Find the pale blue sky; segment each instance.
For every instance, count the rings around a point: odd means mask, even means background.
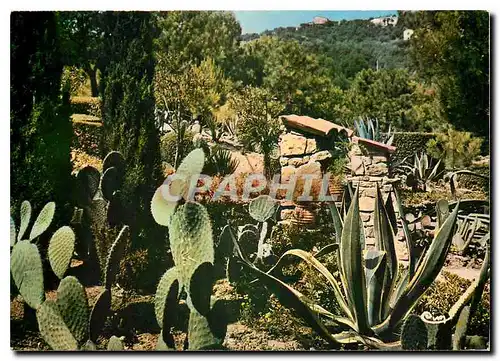
[[[396,14],[397,10],[390,10],[374,11],[370,10],[364,11],[320,11],[308,10],[304,11],[298,10],[296,11],[234,11],[236,18],[241,24],[243,34],[248,33],[259,33],[266,30],[281,27],[296,26],[302,23],[310,22],[316,16],[323,16],[333,20],[338,20],[367,19],[371,17],[377,17],[392,14]]]

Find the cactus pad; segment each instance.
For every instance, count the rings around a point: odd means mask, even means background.
[[[85,344],[79,349],[82,351],[97,351],[97,347],[96,346],[91,340],[87,340]]]
[[[168,201],[163,197],[162,192],[162,187],[166,187],[169,185],[162,185],[156,190],[151,202],[151,212],[156,222],[161,225],[166,226],[170,226],[170,222],[175,210],[176,206],[177,206],[177,202],[172,202]]]
[[[267,195],[261,195],[251,201],[249,205],[249,212],[251,217],[259,222],[264,222],[273,216],[276,211],[278,204],[274,199]]]
[[[88,338],[89,307],[85,290],[78,280],[72,276],[68,276],[61,281],[57,291],[57,300],[56,302],[59,312],[65,323],[79,344]]]
[[[50,264],[52,269],[59,279],[63,278],[72,258],[75,246],[75,235],[72,229],[67,226],[63,226],[55,232],[50,241],[48,249],[48,255]]]
[[[12,247],[15,245],[16,241],[16,230],[14,221],[13,220],[11,216],[10,221],[10,247]]]
[[[54,302],[47,300],[37,309],[37,318],[40,332],[45,341],[46,341],[53,350],[62,351],[78,350],[78,345],[77,341],[73,336],[70,330],[66,325],[62,317],[58,311],[58,308]]]
[[[165,341],[163,335],[163,330],[162,330],[159,335],[157,342],[156,350],[159,351],[172,351],[176,349],[173,347],[169,347]]]
[[[34,239],[40,235],[47,230],[51,223],[55,212],[55,206],[56,206],[54,202],[48,202],[43,208],[37,218],[31,230],[29,237],[30,241]]]
[[[427,348],[428,340],[428,333],[427,328],[425,324],[419,316],[413,315],[409,315],[404,322],[402,327],[401,334],[401,345],[404,350],[424,350]]]
[[[116,167],[119,172],[123,174],[125,170],[126,163],[124,158],[122,154],[120,152],[116,151],[110,151],[112,152],[108,153],[104,159],[103,164],[103,172],[104,172],[111,167]]]
[[[91,166],[86,166],[77,173],[76,180],[77,185],[76,185],[78,197],[78,204],[83,207],[90,205],[90,203],[99,189],[100,180],[101,176],[98,170]]]
[[[105,289],[98,297],[92,309],[90,317],[89,328],[89,337],[91,341],[96,342],[99,335],[104,325],[111,307],[111,293],[109,290]]]
[[[157,287],[155,298],[155,313],[158,324],[162,329],[164,326],[164,322],[163,318],[165,313],[170,315],[174,312],[166,312],[166,309],[174,308],[177,305],[179,293],[179,283],[177,279],[178,276],[176,267],[171,267],[173,268],[168,269],[162,277]]]
[[[110,290],[112,285],[115,281],[119,268],[120,261],[123,257],[129,236],[129,226],[124,226],[113,244],[109,252],[106,264],[105,283],[105,287]]]
[[[188,328],[188,350],[200,350],[219,349],[225,339],[215,336],[210,327],[208,319],[200,314],[195,310],[191,310],[189,319]]]
[[[107,219],[108,223],[111,227],[115,227],[126,223],[125,218],[125,213],[124,215],[125,208],[123,204],[121,191],[117,189],[113,194],[109,201],[107,212]]]
[[[21,219],[20,222],[20,226],[18,236],[18,241],[20,241],[24,235],[28,227],[31,217],[32,210],[31,205],[29,201],[23,201],[21,205],[20,212]]]
[[[207,316],[210,310],[210,297],[211,297],[214,280],[214,267],[212,263],[208,262],[204,262],[198,266],[192,275],[191,274],[189,289],[189,300],[193,307],[203,316]]]
[[[44,300],[43,270],[40,255],[37,246],[31,243],[27,240],[22,240],[24,241],[17,242],[12,251],[11,256],[11,271],[15,284],[26,303],[35,310]]]
[[[112,336],[109,341],[107,346],[107,350],[110,351],[122,351],[124,350],[124,346],[122,340],[116,336]]]
[[[107,218],[107,203],[104,199],[100,198],[96,198],[91,202],[89,215],[90,215],[91,222],[93,226],[100,230],[105,227]]]
[[[169,231],[169,237],[173,259],[179,274],[179,279],[181,286],[188,287],[190,278],[192,274],[198,265],[204,262],[214,263],[214,248],[211,223],[207,210],[200,204],[193,202],[187,202],[178,208],[173,217]]]
[[[121,187],[122,178],[117,168],[113,167],[109,167],[104,173],[101,180],[101,188],[102,194],[105,199],[109,201],[112,197],[114,192]]]

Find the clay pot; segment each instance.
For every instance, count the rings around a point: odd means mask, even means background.
[[[295,206],[292,217],[291,218],[291,222],[296,225],[308,227],[314,226],[316,222],[316,214],[314,205],[310,202],[305,202],[303,203],[296,203]]]

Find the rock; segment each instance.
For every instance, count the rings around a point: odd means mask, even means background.
[[[368,212],[366,211],[372,212],[374,211],[375,199],[370,197],[362,196],[364,197],[360,197],[359,201],[359,205],[360,211],[363,211]]]
[[[297,168],[297,176],[302,175],[312,175],[316,176],[317,179],[322,179],[322,176],[321,167],[320,163],[314,161],[310,161],[310,162]]]
[[[361,158],[359,157],[352,157],[351,160],[351,170],[353,174],[358,175],[364,175],[365,173],[365,168]]]
[[[365,244],[368,246],[375,246],[375,238],[370,237],[366,237],[368,238],[365,238]]]
[[[383,156],[373,156],[371,157],[373,164],[382,162],[386,162],[388,161],[387,157]]]
[[[291,166],[298,167],[306,163],[308,163],[303,159],[305,158],[296,157],[298,158],[289,158],[288,163]]]
[[[280,216],[282,220],[287,220],[292,218],[293,216],[294,210],[292,209],[284,209],[282,210],[281,211]]]
[[[371,185],[373,186],[369,188],[360,188],[360,196],[363,196],[375,198],[377,195],[376,188],[372,187],[374,186],[374,184]]]
[[[286,166],[281,168],[281,183],[284,183],[289,182],[291,177],[295,174],[297,170],[295,167],[291,166]]]
[[[286,133],[281,137],[279,147],[280,145],[280,155],[283,156],[303,155],[306,153],[307,143],[308,139],[303,136],[290,133]]]
[[[373,238],[374,238],[374,227],[372,226],[365,226],[364,232],[365,230],[365,235],[366,239]]]
[[[332,158],[332,154],[329,151],[325,150],[323,151],[321,151],[314,154],[310,156],[311,161],[321,161]]]
[[[364,222],[368,222],[369,221],[371,217],[371,213],[364,212],[360,212],[360,216],[362,221]]]
[[[383,163],[376,163],[378,164],[373,164],[369,166],[367,166],[366,170],[366,174],[376,176],[384,175],[388,174],[388,168],[387,164]]]
[[[288,165],[288,158],[284,157],[280,157],[280,164],[282,167]]]
[[[371,165],[372,163],[372,159],[370,157],[362,156],[361,155],[361,159],[365,166],[366,165]]]
[[[313,138],[308,138],[307,140],[306,149],[305,153],[310,154],[317,152],[318,149],[317,146],[316,140]]]

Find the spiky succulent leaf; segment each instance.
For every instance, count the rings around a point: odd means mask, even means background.
[[[88,206],[96,194],[99,188],[100,180],[101,176],[99,171],[95,168],[91,166],[86,166],[79,171],[76,177],[76,181],[77,201],[80,207]]]
[[[16,229],[15,224],[11,216],[10,221],[10,247],[12,247],[15,245],[16,241]]]
[[[97,351],[97,347],[96,346],[91,340],[87,340],[85,344],[79,349],[82,351]]]
[[[68,328],[79,344],[86,340],[88,335],[89,309],[87,296],[84,288],[76,278],[72,276],[68,276],[61,281],[57,291],[57,300],[56,302],[59,312]]]
[[[16,243],[11,254],[11,271],[15,284],[26,303],[32,308],[35,309],[44,301],[43,271],[41,259],[37,246],[31,243],[27,239]]]
[[[43,208],[35,221],[30,233],[29,239],[30,241],[34,239],[43,233],[50,225],[53,219],[55,211],[56,206],[54,202],[48,202]]]
[[[374,325],[379,322],[382,315],[382,311],[385,305],[383,304],[382,293],[384,289],[384,284],[386,272],[386,263],[387,265],[386,251],[370,250],[365,252],[365,266],[367,294],[367,313],[369,326]]]
[[[187,202],[178,208],[173,217],[169,231],[169,237],[173,260],[178,271],[180,285],[185,287],[189,294],[189,281],[192,274],[198,265],[205,262],[214,263],[214,248],[211,223],[207,210],[200,204],[193,202]]]
[[[112,245],[107,257],[105,279],[105,287],[110,290],[116,278],[119,269],[119,265],[122,258],[125,252],[126,245],[129,238],[129,226],[124,226],[120,232],[118,236]]]
[[[447,200],[443,199],[441,199],[436,203],[437,223],[437,228],[440,228],[449,215],[449,205]]]
[[[123,156],[120,152],[116,151],[112,151],[108,153],[104,159],[103,164],[103,174],[108,169],[112,167],[115,167],[119,172],[123,174],[125,170],[126,164],[126,162]]]
[[[92,309],[90,317],[89,328],[89,339],[94,342],[97,342],[97,339],[100,334],[105,323],[111,307],[111,292],[105,288],[98,297]]]
[[[112,336],[108,342],[107,349],[109,351],[122,351],[124,350],[124,346],[122,340],[116,336]]]
[[[30,202],[26,200],[22,202],[20,210],[20,215],[21,219],[20,222],[20,226],[17,240],[20,241],[24,235],[28,227],[31,218],[32,208]]]
[[[427,348],[428,340],[428,333],[427,328],[425,324],[419,316],[413,315],[409,315],[404,322],[402,327],[401,334],[401,345],[403,350],[424,350]]]
[[[204,262],[197,267],[191,276],[189,290],[189,300],[193,307],[203,316],[207,316],[210,310],[210,302],[214,280],[214,267],[212,263],[208,262]]]
[[[453,350],[459,350],[463,349],[465,343],[465,339],[467,330],[467,326],[469,322],[471,314],[470,313],[470,306],[465,306],[462,310],[459,317],[456,325],[455,332],[452,339],[453,345],[452,343]]]
[[[366,312],[366,288],[365,277],[362,262],[362,237],[363,227],[359,213],[359,187],[356,191],[348,211],[344,224],[340,246],[340,262],[343,275],[347,283],[345,286],[350,305],[357,327],[357,331],[361,333],[365,332],[368,328],[368,324]]]
[[[264,222],[271,218],[275,214],[278,204],[274,199],[267,195],[261,195],[251,201],[249,205],[249,213],[251,217],[259,222]]]
[[[160,280],[158,284],[155,296],[155,313],[157,321],[159,326],[163,328],[164,322],[163,317],[165,312],[171,318],[175,310],[177,304],[180,290],[179,287],[178,276],[176,267],[172,267],[166,271]],[[164,311],[167,309],[169,312]]]
[[[58,310],[57,306],[54,301],[47,300],[41,304],[36,313],[40,332],[42,336],[52,349],[58,351],[73,351],[78,349],[78,345],[77,341],[64,321]]]
[[[72,229],[67,226],[63,226],[54,233],[49,243],[48,252],[49,261],[52,269],[59,279],[63,278],[72,258],[75,246],[75,235]]]
[[[112,197],[114,192],[120,188],[121,186],[122,175],[119,173],[118,169],[114,167],[109,167],[104,173],[101,180],[101,188],[102,194],[105,199],[109,201]]]

